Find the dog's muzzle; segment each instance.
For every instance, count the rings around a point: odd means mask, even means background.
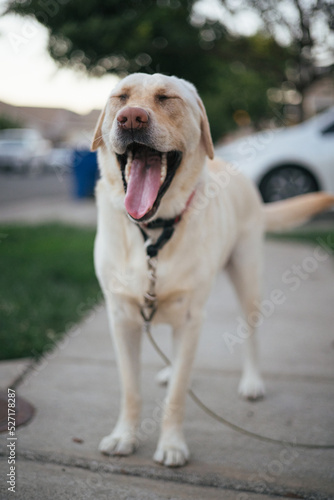
[[[117,114],[118,132],[118,138],[125,148],[125,154],[116,154],[121,170],[125,193],[125,208],[132,219],[138,222],[143,222],[152,218],[158,209],[161,200],[172,182],[174,175],[182,160],[182,152],[175,150],[167,152],[161,152],[153,148],[150,130],[150,120],[146,111],[141,108],[126,107]]]

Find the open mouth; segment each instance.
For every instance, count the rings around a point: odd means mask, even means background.
[[[169,187],[172,181],[176,171],[180,164],[182,159],[182,153],[179,151],[172,151],[165,153],[160,152],[147,146],[140,144],[134,142],[128,146],[126,151],[123,155],[116,154],[121,169],[125,193],[125,207],[129,215],[135,220],[139,222],[143,222],[151,218],[158,209],[161,199]]]

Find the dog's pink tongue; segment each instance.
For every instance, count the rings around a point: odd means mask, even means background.
[[[159,156],[153,156],[149,158],[136,158],[132,161],[131,168],[130,178],[127,186],[127,190],[125,200],[125,207],[128,213],[135,219],[140,219],[151,209],[157,197],[160,186],[161,168],[161,161]]]

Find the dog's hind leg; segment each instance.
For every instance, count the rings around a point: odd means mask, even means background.
[[[261,300],[262,278],[263,252],[263,245],[262,234],[259,230],[253,231],[248,234],[241,237],[234,250],[227,268],[228,273],[235,288],[245,316],[248,331],[242,335],[243,345],[244,364],[242,376],[239,386],[239,394],[243,397],[253,400],[263,397],[265,392],[264,385],[260,374],[258,358],[256,332],[256,325],[259,313],[258,307]]]
[[[103,438],[99,446],[99,450],[103,453],[113,455],[129,455],[134,451],[138,444],[138,437],[137,433],[141,407],[141,403],[139,381],[139,368],[140,348],[142,333],[142,326],[134,320],[130,320],[108,311],[117,358],[122,388],[121,408],[117,423],[114,429],[110,434]]]

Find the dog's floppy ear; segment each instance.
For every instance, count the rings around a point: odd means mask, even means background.
[[[211,135],[210,127],[206,111],[203,103],[199,96],[197,94],[197,102],[201,111],[201,126],[202,138],[205,148],[207,155],[210,159],[214,159],[214,148]]]
[[[101,112],[96,126],[95,128],[94,135],[91,146],[91,151],[95,151],[104,143],[102,135],[102,125],[105,115],[105,107]]]

